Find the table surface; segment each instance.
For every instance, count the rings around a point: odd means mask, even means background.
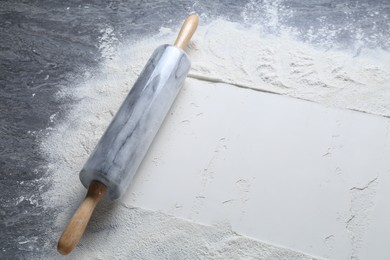
[[[390,4],[387,0],[341,1],[336,0],[298,1],[213,1],[208,3],[195,1],[128,1],[77,1],[63,2],[62,1],[1,1],[0,6],[0,148],[0,259],[28,259],[44,257],[46,251],[56,242],[48,241],[48,235],[54,226],[55,218],[60,209],[54,207],[43,207],[42,194],[51,187],[51,177],[46,174],[47,162],[39,150],[39,143],[46,133],[45,129],[56,124],[49,117],[55,113],[59,122],[73,101],[60,100],[54,95],[63,88],[71,88],[73,83],[83,77],[81,71],[90,70],[98,66],[103,57],[97,41],[107,26],[111,27],[119,41],[151,35],[157,32],[162,25],[166,27],[176,27],[190,11],[195,11],[202,15],[203,23],[222,17],[231,21],[244,22],[242,14],[244,6],[252,5],[256,7],[252,17],[246,17],[245,23],[254,19],[258,23],[262,23],[264,32],[278,35],[280,26],[286,26],[295,30],[297,37],[314,45],[322,45],[326,39],[327,47],[343,49],[358,41],[364,47],[390,49],[390,30],[388,26],[390,22]],[[332,35],[324,35],[321,31],[336,28],[345,28]],[[277,24],[270,22],[273,18],[271,10],[276,10],[279,14]],[[20,202],[17,198],[27,198]]]

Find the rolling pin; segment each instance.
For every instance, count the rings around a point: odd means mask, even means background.
[[[155,50],[126,98],[80,172],[80,179],[82,183],[88,190],[85,198],[60,237],[57,248],[62,255],[70,254],[81,238],[96,206],[106,193],[111,200],[117,199],[125,192],[149,148],[158,130],[180,90],[189,71],[191,63],[189,58],[183,50],[197,28],[198,22],[198,16],[194,14],[188,17],[184,23],[174,44],[175,45],[162,45]]]

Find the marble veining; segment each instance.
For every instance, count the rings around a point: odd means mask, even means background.
[[[190,68],[190,61],[185,52],[178,48],[170,45],[163,45],[156,49],[151,57],[109,126],[80,172],[80,179],[85,187],[88,187],[92,180],[98,180],[105,184],[109,189],[108,193],[110,199],[117,199],[122,195],[130,183],[164,119],[174,101],[182,86]]]

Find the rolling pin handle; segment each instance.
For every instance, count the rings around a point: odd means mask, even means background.
[[[62,234],[57,245],[57,249],[61,254],[66,255],[70,253],[74,248],[77,244],[81,238],[84,232],[94,210],[96,206],[99,202],[104,196],[107,190],[106,186],[100,182],[96,181],[92,181],[89,186],[87,194],[84,200],[73,216],[69,223]]]
[[[198,15],[197,14],[193,14],[189,16],[188,16],[182,26],[174,45],[179,48],[184,49],[194,33],[198,25],[199,19]]]

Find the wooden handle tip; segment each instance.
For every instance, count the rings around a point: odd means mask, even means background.
[[[193,35],[197,28],[198,27],[199,19],[198,15],[194,13],[194,14],[189,15],[183,24],[181,29],[175,42],[175,46],[184,49],[187,44]]]
[[[103,198],[108,188],[103,184],[97,181],[93,181],[90,185],[86,196],[84,200],[79,207],[75,213],[59,239],[57,246],[57,249],[60,254],[65,255],[69,254],[76,246],[83,234],[94,210],[99,201]]]

